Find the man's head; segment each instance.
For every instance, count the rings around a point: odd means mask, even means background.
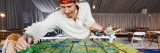
[[[77,0],[59,0],[61,11],[67,15],[68,17],[72,17],[70,16],[75,12],[76,8],[76,4],[77,6],[76,1]]]

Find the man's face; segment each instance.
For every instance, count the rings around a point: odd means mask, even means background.
[[[76,4],[74,3],[69,3],[67,4],[60,4],[61,11],[69,17],[71,17],[72,13],[76,10]]]

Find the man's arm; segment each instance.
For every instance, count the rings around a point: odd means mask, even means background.
[[[80,7],[84,9],[81,9],[85,12],[82,14],[85,14],[87,22],[86,20],[87,29],[88,28],[91,30],[101,30],[99,31],[103,30],[105,29],[101,26],[102,25],[97,24],[92,16],[89,4],[86,2],[83,3],[82,4],[81,2]]]
[[[56,22],[57,24],[56,20],[58,19],[55,20],[55,18],[59,18],[57,16],[58,13],[54,13],[50,15],[44,20],[45,21],[35,23],[25,29],[26,31],[25,32],[25,36],[20,37],[17,42],[16,47],[17,50],[19,51],[19,50],[27,48],[32,41],[34,41],[34,43],[37,43],[40,38],[41,38],[46,34],[48,33],[46,32],[51,32],[55,26],[57,26]]]
[[[56,22],[60,19],[57,19],[61,16],[59,14],[61,13],[58,11],[56,12],[55,12],[49,15],[44,21],[35,23],[36,24],[33,24],[29,27],[24,30],[26,30],[25,33],[27,35],[33,36],[35,42],[33,43],[35,43],[46,34],[49,32],[53,31],[54,29],[52,28],[56,28],[54,27],[58,26],[58,22]]]
[[[92,23],[92,25],[91,23],[89,27],[95,29],[93,30],[97,30],[101,31],[105,30],[104,27],[103,27],[100,25],[96,23]]]

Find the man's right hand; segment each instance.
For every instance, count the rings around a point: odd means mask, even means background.
[[[30,44],[31,42],[32,44],[33,39],[30,35],[30,37],[23,36],[19,38],[16,44],[16,50],[19,51],[27,48]]]

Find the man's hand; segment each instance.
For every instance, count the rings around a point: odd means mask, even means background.
[[[108,34],[106,30],[107,29],[103,30],[103,34],[104,33],[107,35]]]
[[[27,48],[30,44],[31,42],[32,44],[33,38],[31,36],[27,37],[25,36],[23,36],[19,38],[16,44],[16,50],[19,51]]]

